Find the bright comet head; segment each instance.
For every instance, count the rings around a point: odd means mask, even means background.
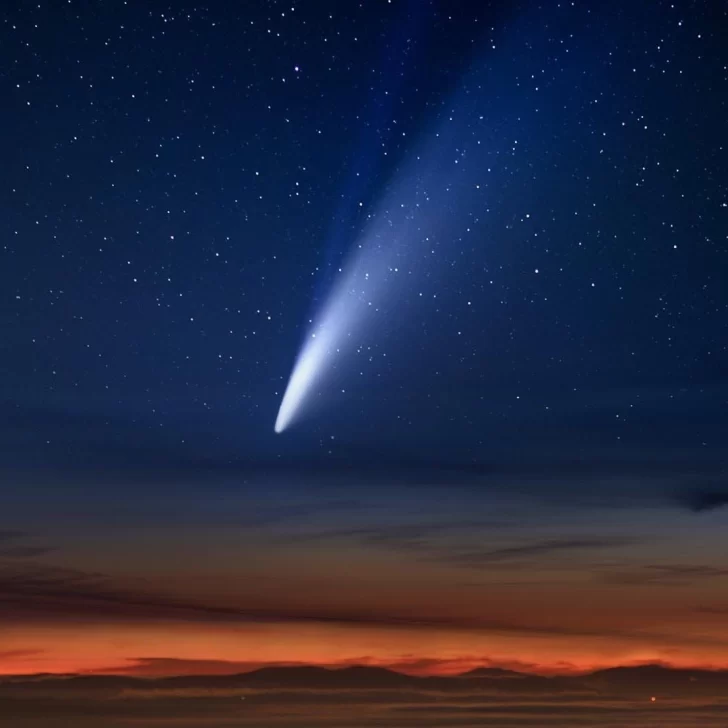
[[[334,333],[338,328],[330,310],[324,317],[318,331],[312,333],[303,348],[296,362],[287,386],[279,409],[274,428],[276,433],[280,433],[286,430],[299,412],[304,401],[311,393],[312,389],[322,374],[326,360],[330,357],[332,343],[335,337]]]
[[[290,424],[317,377],[325,352],[321,346],[313,338],[303,350],[294,368],[281,403],[275,424],[275,433],[282,433]]]

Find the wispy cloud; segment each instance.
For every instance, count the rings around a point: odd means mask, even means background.
[[[22,538],[27,535],[25,532],[16,530],[4,530],[0,529],[0,543],[16,540]]]
[[[276,666],[277,667],[298,665],[304,663],[286,662],[236,661],[212,659],[191,659],[171,657],[134,657],[127,660],[125,664],[91,671],[95,674],[128,675],[151,677],[186,675],[229,675],[247,672],[266,667]]]
[[[28,533],[17,530],[0,530],[0,560],[5,559],[18,559],[35,558],[47,554],[53,550],[47,547],[15,543],[15,542],[25,540],[29,537]],[[9,543],[11,545],[3,545]]]
[[[0,661],[31,657],[37,656],[43,654],[43,650],[37,649],[16,649],[12,650],[0,650]]]
[[[364,606],[359,609],[326,607],[294,608],[279,607],[263,608],[231,607],[172,597],[154,590],[141,581],[132,586],[122,584],[103,574],[28,562],[7,562],[0,565],[0,623],[31,623],[36,619],[47,622],[61,623],[66,620],[96,622],[135,622],[254,623],[258,622],[299,624],[330,623],[368,627],[398,627],[413,629],[483,630],[524,634],[606,636],[604,631],[583,630],[569,625],[528,625],[520,621],[484,616],[480,618],[433,615],[425,604],[404,613]]]
[[[9,559],[14,559],[35,558],[49,553],[53,550],[47,547],[21,546],[13,546],[5,548],[0,548],[0,559],[4,558]]]
[[[676,502],[692,512],[698,513],[709,511],[728,506],[728,490],[716,489],[710,489],[702,487],[698,487],[680,492],[676,498]]]
[[[288,542],[307,542],[352,541],[362,546],[387,549],[415,555],[419,560],[444,563],[465,567],[475,567],[502,562],[533,562],[562,554],[609,549],[634,544],[634,539],[589,537],[550,539],[497,548],[479,546],[483,541],[492,539],[494,534],[503,539],[503,532],[514,525],[509,521],[468,519],[464,520],[429,521],[418,523],[394,523],[301,533],[281,536],[281,540]]]
[[[554,539],[489,550],[454,551],[450,553],[443,554],[434,558],[463,566],[477,566],[506,561],[533,561],[569,552],[574,553],[585,551],[600,550],[623,546],[633,542],[623,539],[585,538],[578,539]]]
[[[665,585],[669,586],[682,585],[687,585],[699,580],[728,577],[728,568],[723,568],[706,565],[682,565],[669,564],[665,565],[647,565],[631,570],[625,570],[613,572],[607,572],[601,575],[601,579],[610,583],[633,585]]]
[[[476,519],[438,521],[426,520],[419,522],[392,522],[384,524],[356,526],[348,528],[317,530],[281,536],[281,540],[291,542],[309,542],[352,541],[365,546],[382,547],[398,550],[415,551],[431,548],[445,539],[455,536],[459,538],[470,535],[508,527],[509,523],[504,521]]]

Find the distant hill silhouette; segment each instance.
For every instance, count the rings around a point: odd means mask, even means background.
[[[687,696],[715,695],[716,691],[728,693],[728,670],[715,670],[677,669],[655,664],[631,667],[618,667],[601,670],[584,677],[584,683],[599,689],[600,685],[608,686],[610,690],[623,695],[633,695],[648,692],[656,695]]]
[[[314,666],[268,667],[245,673],[226,675],[194,675],[154,678],[108,675],[41,675],[0,677],[0,697],[11,695],[33,695],[116,694],[126,691],[149,689],[252,689],[270,691],[313,690],[355,691],[359,690],[473,692],[541,695],[570,693],[647,698],[654,696],[684,697],[728,694],[728,671],[674,669],[658,665],[646,665],[631,667],[618,667],[596,671],[585,675],[547,677],[498,668],[479,668],[454,676],[412,676],[381,667],[357,666],[335,669]]]
[[[355,689],[394,688],[416,684],[420,679],[380,667],[356,666],[339,669],[333,669],[315,666],[298,666],[294,667],[273,667],[263,668],[250,672],[227,676],[187,676],[160,678],[155,682],[169,686],[199,686],[202,679],[206,685],[219,685],[224,682],[230,685],[256,687],[293,689],[302,688],[320,688],[324,689],[341,688]]]
[[[536,676],[528,675],[516,671],[499,668],[489,667],[480,667],[460,674],[456,677],[463,678],[479,678],[502,679],[532,677]]]

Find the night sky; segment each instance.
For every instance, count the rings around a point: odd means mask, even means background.
[[[385,665],[421,673],[448,673],[490,664],[551,673],[655,661],[678,666],[728,666],[728,327],[728,9],[718,0],[571,2],[403,0],[172,3],[8,0],[0,15],[0,673],[99,671],[149,675],[222,671],[284,663]],[[297,359],[328,314],[344,322],[295,421],[279,435],[273,425]]]

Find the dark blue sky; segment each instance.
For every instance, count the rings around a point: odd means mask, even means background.
[[[113,3],[102,11],[70,5],[8,7],[4,20],[3,209],[4,408],[34,422],[25,453],[37,463],[80,445],[62,424],[64,416],[107,420],[105,439],[132,437],[142,447],[185,437],[191,449],[207,440],[248,456],[261,450],[285,456],[302,438],[326,439],[335,430],[361,448],[385,433],[389,446],[477,461],[488,441],[521,420],[553,432],[578,419],[607,447],[647,439],[651,445],[722,443],[720,424],[704,400],[724,397],[727,300],[725,152],[721,136],[725,107],[725,61],[714,23],[722,19],[715,5],[617,4],[608,11],[583,4],[550,7],[412,3],[370,9],[323,3],[292,10],[262,4],[239,14],[219,7],[138,8]],[[350,393],[347,403],[323,411],[286,442],[266,436],[305,327],[325,296],[330,273],[355,245],[364,215],[357,202],[375,207],[416,141],[424,150],[437,142],[432,131],[462,102],[466,83],[461,146],[478,139],[480,156],[464,160],[469,178],[488,187],[467,209],[471,233],[463,239],[457,219],[446,224],[419,286],[436,297],[398,319],[396,336],[407,348],[372,334],[373,359],[340,374]]]

